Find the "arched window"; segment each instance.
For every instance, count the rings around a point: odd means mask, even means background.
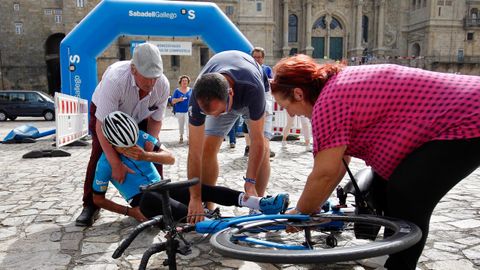
[[[478,13],[478,9],[476,8],[472,8],[470,12],[471,18],[473,19],[477,19],[479,14]]]
[[[418,43],[414,43],[412,46],[412,56],[416,57],[420,56],[421,49],[419,44]]]
[[[45,55],[47,70],[48,92],[53,96],[56,91],[60,91],[61,87],[60,66],[60,45],[61,41],[65,38],[65,34],[61,33],[55,33],[47,38],[45,45]]]
[[[332,20],[330,24],[330,29],[332,29],[332,30],[337,28],[338,27],[339,29],[343,29],[342,25],[341,24],[336,18],[332,18]]]
[[[364,42],[368,42],[368,32],[369,18],[367,16],[363,15],[362,18],[362,39]]]
[[[312,28],[312,29],[316,29],[318,28],[322,29],[326,29],[326,16],[322,16],[324,17],[319,18],[314,24]]]
[[[297,42],[298,38],[297,40],[298,33],[297,35],[298,23],[298,19],[296,15],[292,14],[290,16],[289,14],[288,24],[289,28],[288,33],[288,41],[291,42]]]

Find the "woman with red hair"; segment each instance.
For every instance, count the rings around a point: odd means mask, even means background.
[[[480,77],[440,73],[388,64],[346,67],[343,63],[320,65],[305,54],[282,59],[274,68],[275,77],[271,84],[272,93],[279,105],[285,108],[290,115],[304,115],[312,120],[314,164],[295,209],[291,213],[314,213],[330,195],[346,173],[342,159],[348,160],[352,156],[364,160],[376,173],[373,190],[385,215],[411,221],[421,228],[423,235],[419,243],[404,251],[390,255],[385,264],[386,269],[414,269],[424,247],[428,234],[430,217],[436,205],[444,195],[460,181],[480,166],[480,84]]]

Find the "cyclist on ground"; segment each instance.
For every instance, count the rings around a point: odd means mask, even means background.
[[[135,120],[123,112],[117,111],[109,114],[102,123],[101,129],[107,140],[118,153],[123,163],[128,165],[135,172],[127,174],[125,180],[121,183],[111,177],[111,166],[103,153],[97,165],[93,187],[94,194],[93,199],[96,205],[110,211],[130,216],[142,222],[157,215],[162,214],[162,205],[160,193],[153,191],[142,193],[139,188],[144,185],[154,183],[162,180],[153,163],[173,164],[175,159],[172,153],[154,137],[147,133],[139,130]],[[242,192],[223,187],[202,185],[202,198],[204,202],[212,202],[227,206],[246,207],[259,210],[266,214],[272,214],[283,213],[288,205],[289,197],[285,192],[273,197],[263,197],[249,196]],[[190,198],[189,189],[188,188],[170,190],[170,202],[172,209],[172,214],[175,220],[180,220],[186,217],[188,213],[188,205]],[[129,206],[121,205],[105,197],[110,181],[115,186],[123,198],[128,202]],[[154,151],[148,152],[144,150],[146,142],[154,144]]]
[[[272,92],[278,104],[286,109],[290,115],[304,115],[312,120],[314,165],[295,209],[288,212],[312,213],[327,199],[346,173],[342,160],[351,156],[363,159],[376,173],[372,191],[385,215],[413,222],[421,228],[423,235],[419,243],[404,251],[390,255],[385,264],[386,269],[414,269],[424,247],[428,234],[430,218],[435,207],[442,197],[461,180],[477,169],[480,163],[480,87],[480,77],[441,73],[389,64],[347,67],[341,64],[319,64],[305,54],[283,59],[274,67],[275,77],[271,84]]]

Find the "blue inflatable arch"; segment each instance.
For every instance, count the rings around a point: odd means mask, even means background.
[[[210,3],[151,0],[103,0],[62,40],[60,47],[61,81],[61,91],[66,94],[83,98],[89,101],[97,84],[97,68],[96,59],[119,35],[147,35],[151,36],[200,37],[215,53],[227,50],[239,50],[249,53],[253,47],[245,37],[219,8],[216,4]]]

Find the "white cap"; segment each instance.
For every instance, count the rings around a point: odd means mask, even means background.
[[[142,76],[148,78],[157,78],[161,76],[163,72],[163,64],[160,51],[159,51],[158,47],[150,43],[143,43],[136,46],[134,50],[133,55],[131,62]]]

